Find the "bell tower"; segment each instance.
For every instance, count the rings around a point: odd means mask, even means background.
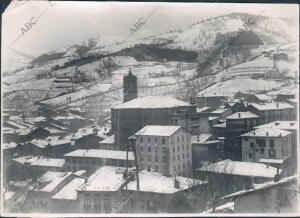
[[[123,92],[124,98],[123,102],[126,102],[134,99],[137,98],[137,78],[136,76],[132,74],[131,70],[130,68],[128,74],[123,77]]]

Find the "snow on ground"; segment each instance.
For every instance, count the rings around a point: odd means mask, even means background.
[[[276,81],[259,79],[243,78],[234,78],[236,79],[229,80],[222,82],[217,83],[198,93],[198,95],[207,94],[215,94],[213,93],[231,96],[238,92],[239,91],[256,91],[271,90],[271,89],[279,87],[282,83]]]

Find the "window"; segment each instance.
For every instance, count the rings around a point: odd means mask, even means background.
[[[155,137],[155,142],[157,142],[157,137]]]
[[[148,146],[148,152],[151,152],[151,146]]]
[[[179,152],[179,148],[180,149],[178,144],[177,149],[178,153]]]
[[[248,141],[248,137],[245,137],[245,141]]]
[[[148,142],[150,142],[150,136],[148,136]]]
[[[273,157],[272,158],[276,157],[276,153],[275,149],[271,148],[269,151],[269,157]]]
[[[182,142],[184,142],[184,135],[182,135]]]
[[[179,142],[179,136],[177,136],[177,142]]]
[[[184,143],[182,146],[182,150],[184,151]]]
[[[178,155],[178,160],[180,160],[180,155]]]
[[[143,136],[141,136],[140,139],[140,143],[143,143]]]
[[[274,147],[274,139],[270,139],[270,147]]]
[[[189,153],[187,153],[187,158],[189,158]]]
[[[256,152],[259,152],[259,149],[256,149]]]
[[[165,142],[165,138],[162,138],[162,143],[164,146]]]
[[[175,152],[175,147],[173,147],[173,152]]]
[[[252,141],[250,144],[251,149],[252,147],[253,149],[254,144]]]
[[[260,146],[258,147],[265,147],[266,145],[266,140],[264,139],[256,139],[256,143]]]
[[[253,158],[253,154],[252,153],[248,153],[248,157],[251,158]]]
[[[183,162],[183,167],[185,170],[185,164]]]
[[[184,152],[182,155],[182,159],[186,158],[185,157]]]
[[[260,154],[264,155],[265,151],[265,149],[264,148],[260,148]]]

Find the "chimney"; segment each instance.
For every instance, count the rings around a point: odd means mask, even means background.
[[[253,186],[253,182],[251,177],[249,177],[245,179],[245,190],[249,190],[255,188]]]
[[[278,182],[280,179],[279,169],[277,166],[277,172],[275,176],[274,177],[274,182]]]
[[[254,137],[256,134],[255,133],[255,129],[253,132]]]
[[[280,123],[279,122],[275,122],[275,124],[277,127]]]
[[[296,123],[291,122],[290,121],[290,126],[292,126]]]
[[[179,189],[180,187],[180,186],[179,182],[176,178],[175,176],[174,184],[174,188]]]
[[[267,136],[269,136],[268,130],[266,133]]]
[[[199,135],[197,135],[197,142],[201,141],[199,139]]]
[[[279,108],[279,102],[276,102],[276,107]]]
[[[241,118],[241,114],[239,112],[238,114],[238,118]]]

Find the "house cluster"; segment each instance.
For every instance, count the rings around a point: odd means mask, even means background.
[[[266,187],[278,187],[287,182],[294,181],[293,176],[297,171],[297,108],[296,93],[279,91],[289,88],[285,87],[271,93],[253,93],[239,92],[232,98],[216,94],[210,95],[202,94],[188,102],[182,101],[170,96],[156,96],[138,97],[136,76],[129,72],[124,78],[124,103],[111,107],[111,115],[106,124],[101,126],[86,118],[84,112],[75,108],[43,109],[36,111],[34,117],[24,117],[11,114],[7,110],[3,126],[5,169],[5,191],[4,195],[6,207],[13,211],[19,208],[29,212],[115,213],[169,213],[186,210],[202,212],[215,203],[214,193],[210,195],[209,191],[213,186],[211,178],[222,178],[224,191],[218,191],[218,202],[227,203],[246,201],[244,195],[259,193]]]

